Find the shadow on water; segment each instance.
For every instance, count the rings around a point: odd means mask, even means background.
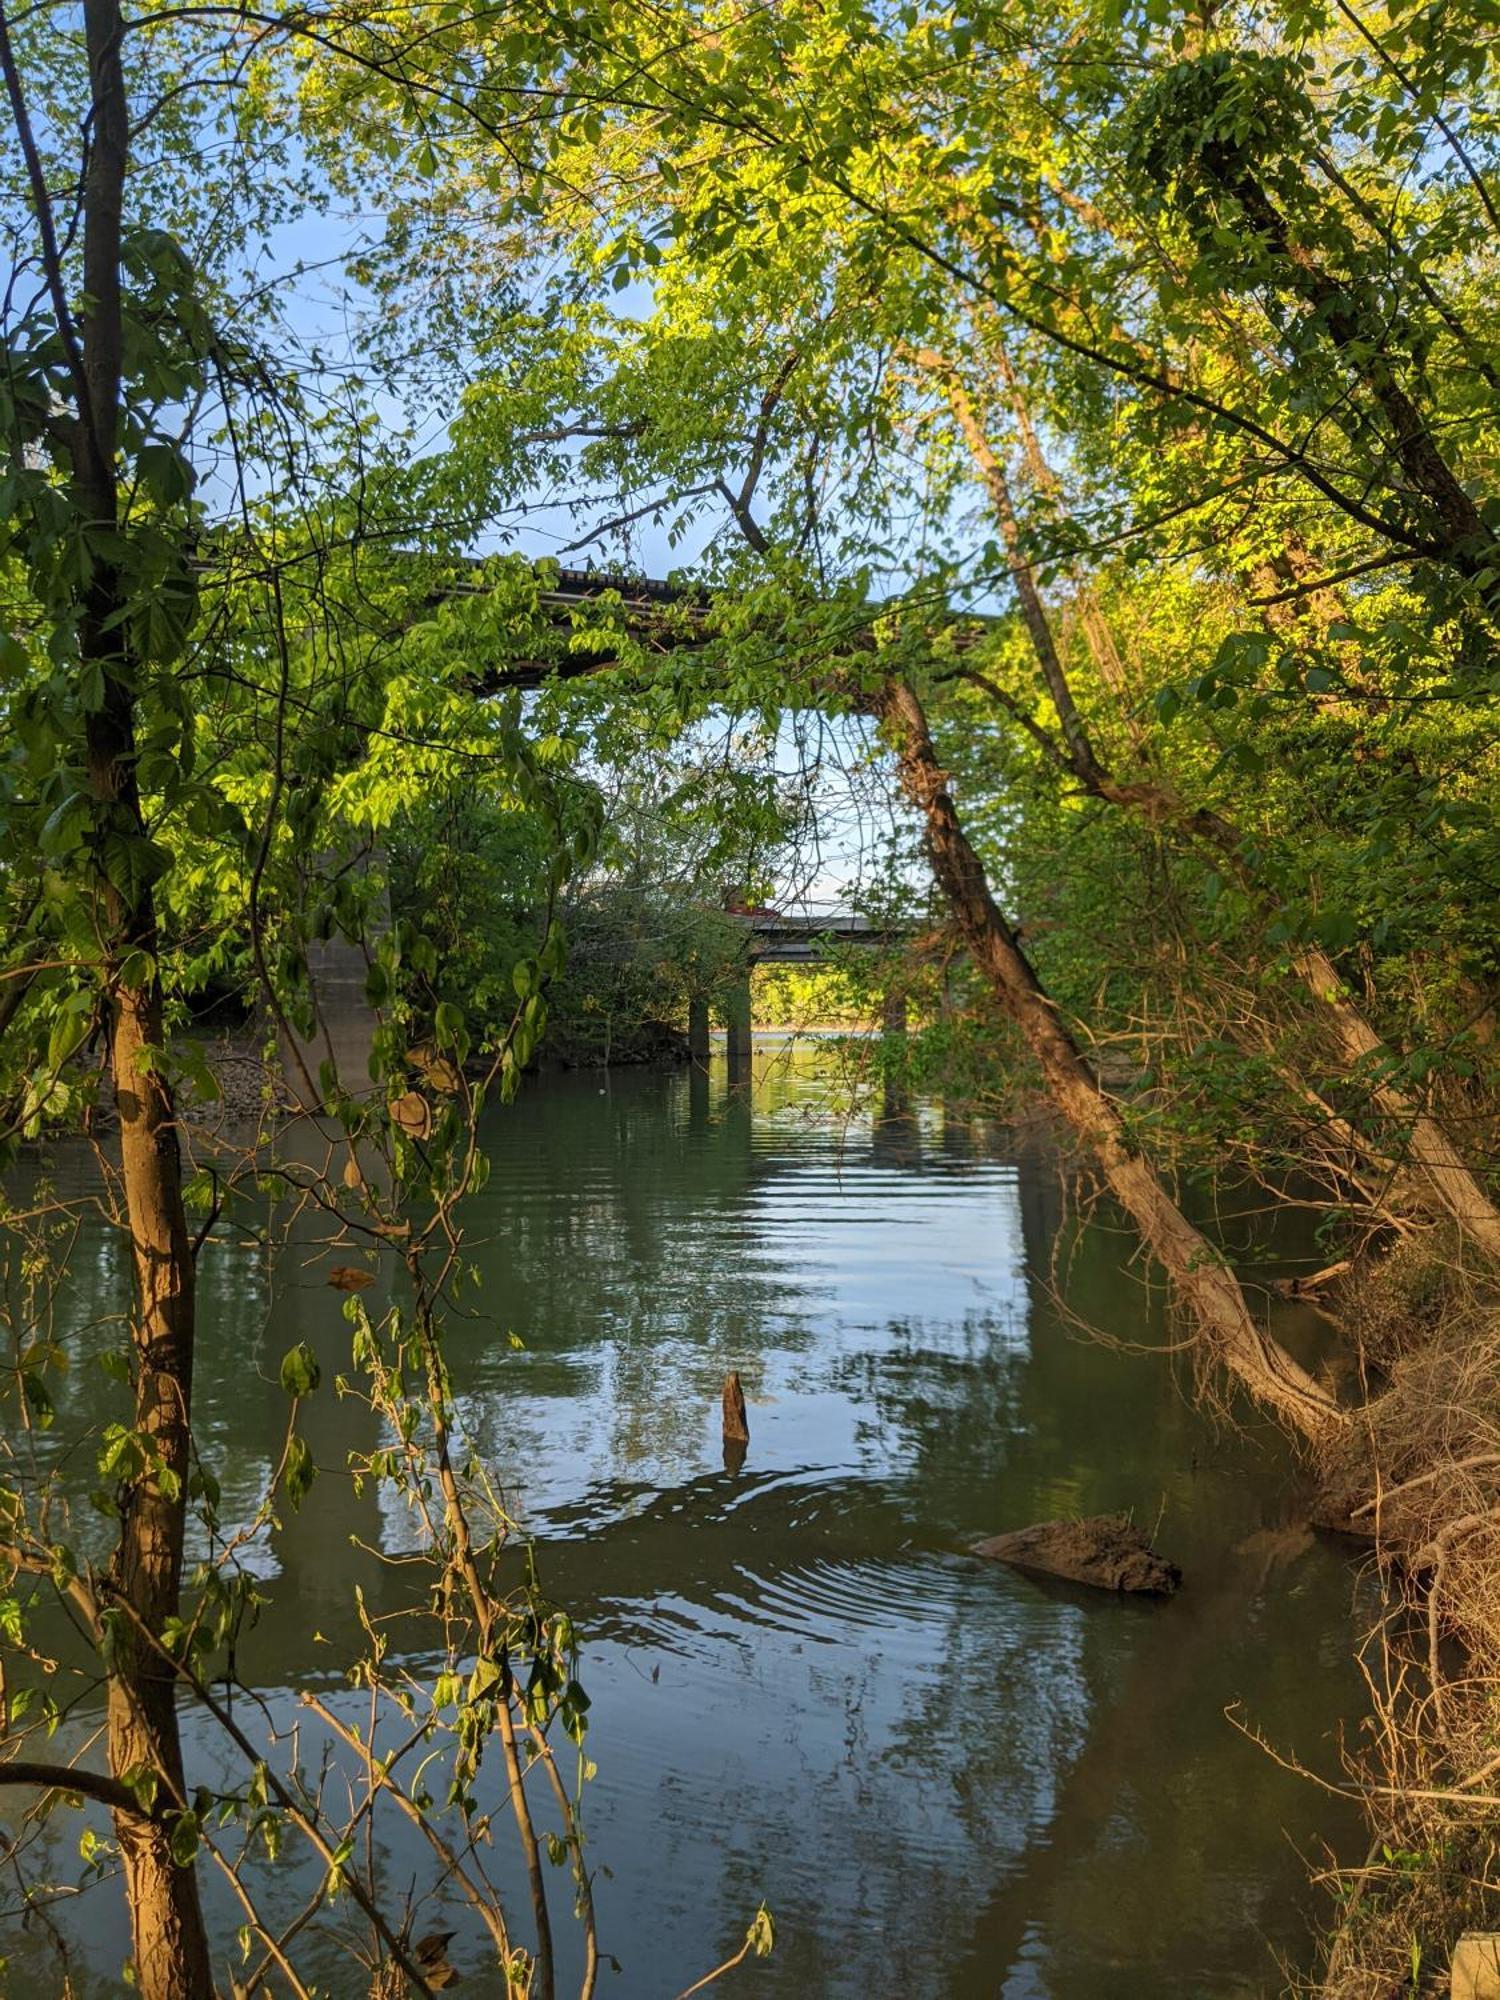
[[[1159,1309],[1135,1277],[1128,1239],[1102,1220],[1071,1228],[1049,1163],[1005,1148],[942,1108],[887,1103],[873,1122],[833,1114],[815,1051],[761,1049],[749,1090],[713,1073],[549,1077],[487,1132],[494,1170],[469,1224],[479,1283],[448,1339],[464,1423],[540,1547],[544,1582],[589,1637],[585,1679],[593,1696],[590,1828],[603,1942],[621,1965],[600,1990],[642,2000],[675,1993],[735,1946],[762,1897],[778,1920],[777,1954],[738,1977],[764,1995],[1119,2000],[1277,1992],[1274,1953],[1306,1950],[1310,1902],[1298,1850],[1353,1837],[1325,1798],[1259,1752],[1224,1716],[1232,1703],[1279,1745],[1330,1771],[1338,1722],[1358,1708],[1349,1656],[1351,1576],[1337,1556],[1288,1525],[1293,1466],[1266,1431],[1217,1429],[1190,1406],[1165,1365],[1088,1341],[1081,1324],[1133,1343],[1164,1339]],[[358,1647],[350,1585],[359,1580],[375,1613],[393,1598],[392,1571],[359,1548],[401,1549],[411,1528],[331,1474],[372,1439],[359,1405],[320,1394],[306,1414],[322,1477],[314,1501],[254,1550],[270,1599],[239,1660],[284,1718],[301,1686],[333,1687]],[[250,1506],[282,1435],[278,1356],[305,1338],[334,1377],[347,1341],[327,1248],[310,1235],[270,1267],[227,1227],[204,1260],[199,1436],[231,1508]],[[1133,1507],[1188,1575],[1178,1600],[1150,1606],[1049,1589],[966,1555],[979,1537],[1050,1514]],[[68,1294],[72,1323],[87,1330],[118,1296],[118,1245],[87,1243]],[[717,1426],[725,1369],[738,1369],[751,1405],[748,1457],[727,1467]],[[75,1365],[60,1426],[116,1415],[104,1376]],[[108,1992],[124,1945],[123,1927],[99,1904],[83,1953]],[[391,1882],[406,1882],[420,1862],[397,1824],[385,1829]],[[456,1961],[479,1966],[478,1943],[462,1928]]]

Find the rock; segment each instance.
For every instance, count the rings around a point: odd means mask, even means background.
[[[1124,1514],[1043,1522],[981,1542],[974,1553],[1021,1569],[1104,1590],[1166,1596],[1173,1594],[1181,1584],[1181,1570],[1152,1550],[1145,1534]]]
[[[1500,1933],[1473,1932],[1461,1936],[1454,1949],[1451,1962],[1451,2000],[1500,2000]]]

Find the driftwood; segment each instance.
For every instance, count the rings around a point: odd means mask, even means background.
[[[1153,1550],[1144,1533],[1124,1514],[1043,1522],[978,1543],[973,1553],[1028,1571],[1103,1590],[1162,1596],[1172,1595],[1181,1583],[1181,1570]]]

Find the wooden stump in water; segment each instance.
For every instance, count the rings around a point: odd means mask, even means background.
[[[726,1442],[748,1443],[749,1435],[745,1397],[738,1372],[731,1370],[726,1375],[722,1391],[723,1435]]]
[[[743,1464],[749,1439],[745,1396],[738,1373],[732,1370],[726,1374],[722,1394],[722,1428],[725,1466],[728,1471],[737,1472]]]

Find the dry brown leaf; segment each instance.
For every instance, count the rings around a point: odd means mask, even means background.
[[[391,1117],[398,1127],[413,1138],[426,1138],[432,1129],[431,1105],[419,1091],[410,1090],[392,1100],[388,1107]]]
[[[457,1067],[448,1057],[434,1053],[431,1049],[422,1046],[408,1051],[408,1060],[429,1088],[448,1094],[456,1094],[462,1087],[462,1077]]]

